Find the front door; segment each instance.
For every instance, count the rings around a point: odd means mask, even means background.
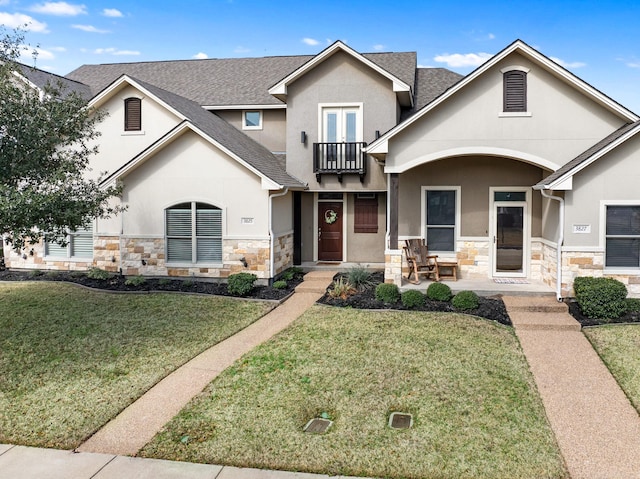
[[[502,201],[495,201],[493,205],[493,275],[507,277],[526,277],[526,271],[527,235],[528,235],[526,202]]]
[[[318,202],[318,261],[343,261],[343,202]]]

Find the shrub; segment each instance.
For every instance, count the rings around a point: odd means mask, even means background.
[[[139,275],[137,276],[133,276],[126,279],[125,284],[125,285],[130,286],[140,286],[146,282],[146,278],[143,276]]]
[[[362,291],[371,288],[374,284],[371,278],[371,273],[367,269],[360,265],[358,265],[351,268],[348,273],[348,282],[354,287],[360,291]]]
[[[37,269],[29,271],[28,275],[31,277],[38,277],[43,275],[44,273],[40,270]]]
[[[340,298],[344,299],[355,291],[352,285],[342,277],[340,277],[334,281],[332,286],[328,293],[330,297],[336,298]]]
[[[283,280],[280,280],[273,282],[272,287],[276,289],[285,289],[287,286],[287,281]]]
[[[161,278],[158,280],[158,284],[162,286],[166,286],[170,284],[171,282],[171,280],[167,278]]]
[[[626,307],[627,311],[632,312],[639,312],[640,310],[640,299],[636,298],[627,298],[626,301]]]
[[[424,294],[417,290],[409,290],[402,293],[401,297],[401,301],[403,306],[411,309],[418,308],[424,305],[425,301],[425,297]]]
[[[181,285],[180,286],[181,290],[189,290],[193,288],[195,284],[193,280],[187,279],[188,280],[183,280]]]
[[[426,293],[428,298],[432,300],[443,301],[447,302],[451,300],[452,296],[451,290],[449,286],[443,283],[437,282],[432,282],[428,287]]]
[[[87,272],[87,277],[91,279],[98,280],[106,280],[111,278],[112,274],[107,271],[101,269],[96,267],[91,267]]]
[[[456,309],[463,310],[470,310],[477,309],[479,305],[479,300],[478,296],[475,292],[471,291],[460,291],[454,296],[452,300],[452,304]]]
[[[231,295],[240,297],[248,295],[252,291],[254,284],[257,279],[256,275],[252,273],[241,272],[241,273],[234,274],[229,276],[228,281],[227,287],[228,291]]]
[[[616,319],[623,315],[627,310],[626,296],[627,292],[625,285],[619,281],[612,278],[603,278],[579,277],[574,280],[574,290],[576,295],[576,299],[584,315],[590,318],[597,319]]]
[[[390,283],[382,283],[376,286],[375,295],[376,299],[385,303],[393,303],[397,302],[400,298],[400,293],[398,288],[396,284]]]

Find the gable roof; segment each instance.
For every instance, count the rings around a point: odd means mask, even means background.
[[[208,109],[249,106],[267,108],[284,108],[285,104],[269,93],[269,88],[314,58],[314,54],[298,56],[189,60],[84,65],[68,74],[67,78],[86,84],[90,87],[92,95],[96,95],[107,87],[123,74],[153,84],[162,89],[174,92]],[[416,53],[378,53],[362,54],[366,59],[413,86],[416,58]]]
[[[401,121],[414,114],[429,103],[442,94],[449,88],[465,77],[458,73],[442,68],[417,68],[415,74],[414,101],[414,107],[403,114]]]
[[[494,56],[432,101],[415,114],[403,121],[370,144],[365,150],[370,154],[375,155],[385,154],[388,150],[388,141],[397,134],[465,87],[505,58],[515,52],[520,54],[539,65],[552,74],[581,92],[597,103],[603,106],[627,122],[633,122],[640,119],[637,115],[576,76],[560,65],[520,40],[517,40]]]
[[[70,93],[76,93],[88,101],[91,97],[90,88],[86,85],[74,80],[67,78],[42,70],[22,64],[16,64],[16,72],[20,75],[31,85],[42,91],[46,86],[56,86],[60,85],[63,89],[62,93],[64,97]]]
[[[571,189],[572,185],[572,177],[577,173],[591,164],[635,135],[640,131],[640,121],[635,121],[624,125],[570,161],[535,185],[533,189],[566,190]]]
[[[124,75],[94,98],[90,104],[95,105],[99,104],[107,98],[124,83],[128,83],[142,91],[167,107],[183,120],[179,125],[150,147],[105,179],[105,184],[113,181],[139,163],[140,159],[146,159],[145,153],[153,149],[157,150],[157,146],[170,137],[174,137],[177,130],[188,126],[224,151],[236,160],[271,184],[270,189],[293,188],[299,189],[306,188],[305,184],[286,173],[280,161],[267,149],[215,114],[207,111],[196,103],[177,94],[164,90],[146,82]]]
[[[401,104],[405,106],[410,106],[414,100],[412,91],[415,79],[415,53],[402,55],[396,54],[374,54],[364,55],[359,53],[340,41],[336,41],[331,45],[282,79],[269,89],[269,93],[284,101],[286,98],[288,86],[317,66],[338,52],[343,52],[368,66],[392,82],[393,91],[397,93]],[[376,57],[377,62],[371,58]]]

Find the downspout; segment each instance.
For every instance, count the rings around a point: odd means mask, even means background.
[[[273,222],[272,218],[273,214],[273,199],[277,197],[285,196],[288,192],[290,188],[285,187],[283,191],[275,194],[269,195],[269,210],[268,214],[269,218],[270,245],[270,275],[269,280],[270,285],[275,275],[275,259],[274,255],[275,239],[275,233],[273,229]]]
[[[556,274],[557,278],[556,285],[556,296],[558,301],[562,301],[562,256],[561,252],[564,239],[564,217],[565,211],[563,198],[549,194],[546,189],[539,189],[543,197],[554,200],[559,202],[559,216],[558,225],[559,233],[557,243],[557,259]]]

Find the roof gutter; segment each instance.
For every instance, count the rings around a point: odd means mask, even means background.
[[[273,199],[279,197],[285,196],[289,191],[289,187],[285,187],[282,192],[269,195],[269,210],[268,214],[269,218],[270,248],[270,272],[269,281],[271,282],[275,275],[275,259],[274,255],[275,241],[275,233],[273,229]]]
[[[558,236],[557,245],[556,287],[556,296],[558,301],[562,301],[562,247],[564,239],[564,227],[565,205],[563,198],[549,194],[546,189],[540,189],[542,196],[549,199],[554,200],[559,202]]]

